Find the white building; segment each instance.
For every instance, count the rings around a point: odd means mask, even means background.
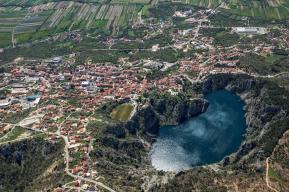
[[[9,106],[10,104],[10,100],[6,99],[1,99],[0,102],[0,108],[5,108]]]
[[[239,34],[248,35],[266,34],[267,32],[266,28],[260,27],[233,27],[232,31]]]
[[[90,84],[90,82],[88,81],[82,81],[81,84],[82,87],[88,87]]]

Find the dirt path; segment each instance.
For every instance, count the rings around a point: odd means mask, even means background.
[[[269,156],[266,160],[266,183],[267,187],[271,189],[272,191],[279,192],[279,191],[271,186],[270,185],[270,180],[268,172],[269,174]]]
[[[240,192],[239,191],[238,185],[234,182],[233,184],[236,192]]]

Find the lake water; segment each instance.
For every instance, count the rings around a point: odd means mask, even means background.
[[[237,151],[244,137],[246,127],[244,106],[244,102],[237,96],[225,90],[219,90],[204,96],[210,104],[206,112],[183,123],[177,126],[165,126],[160,128],[159,135],[156,142],[153,145],[150,153],[152,164],[157,170],[172,171],[178,171],[190,169],[192,167],[198,165],[203,165],[218,162],[228,155]]]

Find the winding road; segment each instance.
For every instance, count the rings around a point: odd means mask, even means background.
[[[62,122],[57,128],[58,128],[56,132],[51,132],[33,128],[26,126],[22,126],[23,128],[40,133],[41,134],[43,133],[60,137],[64,140],[65,144],[64,151],[64,156],[66,164],[65,168],[65,172],[70,176],[76,179],[86,182],[93,183],[93,184],[102,188],[110,192],[116,192],[116,191],[102,183],[92,179],[87,178],[77,175],[73,174],[69,169],[69,161],[70,157],[69,154],[69,150],[68,150],[70,146],[69,142],[68,137],[61,134],[61,127],[66,120],[73,114],[71,112]],[[13,125],[14,127],[21,124],[21,122],[25,121],[28,118],[25,118],[25,119],[18,123]],[[34,137],[39,134],[37,134],[27,137],[28,138],[30,138]],[[18,138],[14,140],[9,142],[18,141]],[[0,143],[0,145],[8,143],[8,142],[3,142],[4,143]],[[20,138],[19,140],[25,139],[27,138]]]
[[[268,188],[272,190],[272,191],[279,192],[278,190],[274,188],[270,185],[269,170],[269,158],[270,157],[266,158],[266,177],[265,181],[266,179],[266,184]]]

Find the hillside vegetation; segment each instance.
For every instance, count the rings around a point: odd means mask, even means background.
[[[43,139],[42,137],[36,137],[32,139],[15,142],[8,144],[0,145],[0,191],[42,191],[46,189],[50,188],[55,185],[62,176],[63,173],[57,171],[62,168],[61,158],[62,160],[61,152],[62,154],[63,145],[61,142],[57,143],[52,143]],[[53,164],[53,172],[47,172],[48,168],[52,166]]]

